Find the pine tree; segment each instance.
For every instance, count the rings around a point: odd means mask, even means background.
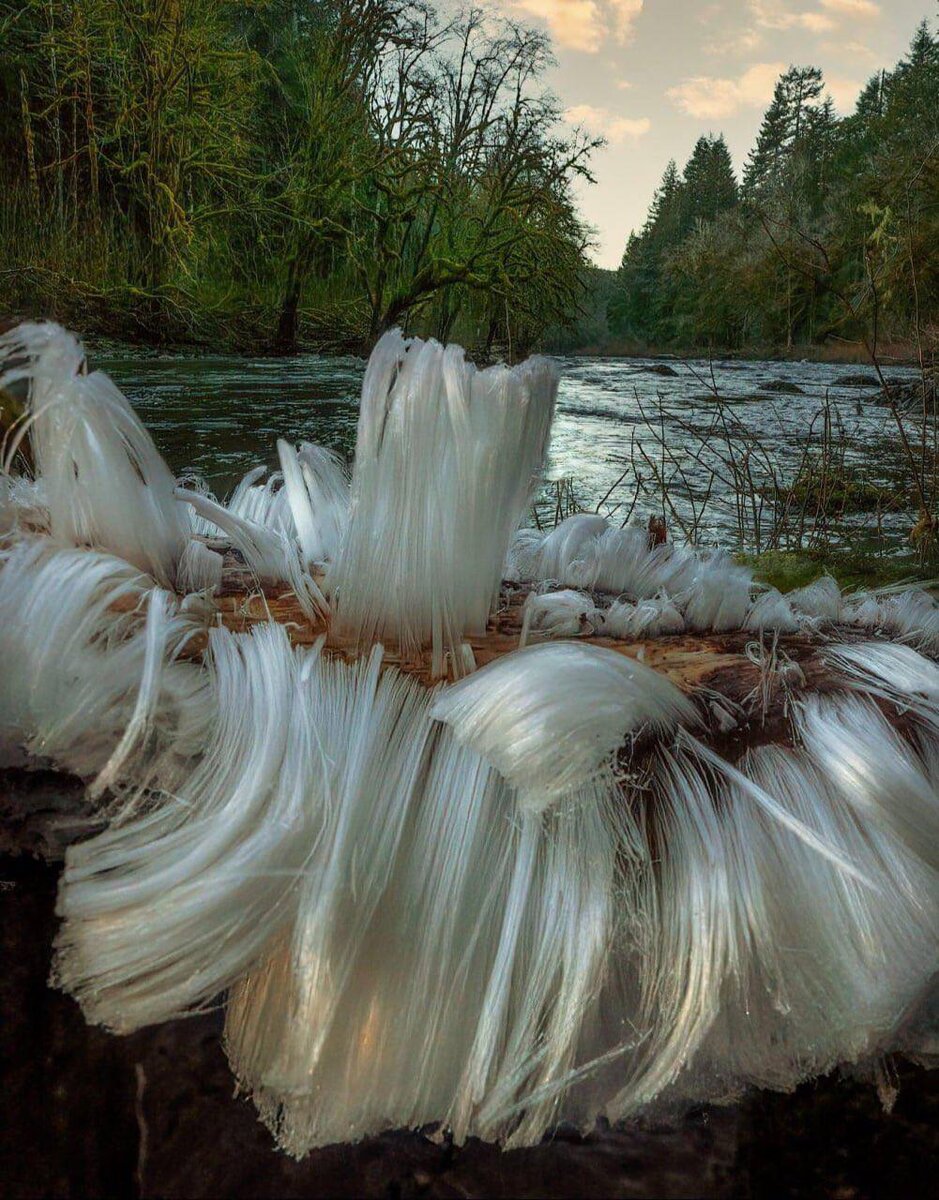
[[[783,78],[788,84],[790,102],[791,140],[796,144],[805,134],[807,125],[812,119],[817,109],[816,102],[822,94],[824,85],[821,71],[813,66],[804,68],[791,68]]]
[[[610,327],[659,345],[795,345],[803,341],[871,336],[875,301],[879,333],[932,346],[939,307],[939,152],[939,39],[923,21],[901,63],[872,77],[860,94],[854,114],[839,120],[817,67],[791,67],[779,78],[745,171],[741,205],[726,142],[712,135],[699,137],[681,175],[670,162],[641,232],[630,239],[609,307]]]
[[[754,148],[751,152],[744,171],[743,188],[746,196],[751,197],[757,194],[775,177],[789,137],[789,104],[785,82],[782,76],[776,83],[772,100],[764,115]]]
[[[928,20],[923,19],[918,26],[910,45],[910,50],[906,59],[902,61],[898,69],[900,75],[907,71],[936,69],[939,65],[939,39],[933,37],[930,31]]]
[[[685,187],[684,208],[686,228],[690,228],[699,220],[712,220],[721,212],[736,205],[738,196],[737,184],[729,151],[723,136],[708,135],[699,138],[685,168],[683,178]]]
[[[857,118],[860,123],[867,124],[882,117],[886,108],[888,87],[891,77],[884,69],[871,77],[862,90],[857,100],[853,116]]]
[[[832,166],[839,135],[839,124],[831,97],[826,97],[822,103],[809,109],[804,120],[800,141],[794,145],[792,162],[795,169],[791,171],[793,188],[808,212],[816,213],[821,210],[827,193]]]
[[[642,235],[661,247],[677,244],[685,232],[683,225],[683,197],[684,185],[673,158],[668,162],[660,184],[653,197]]]
[[[711,138],[711,150],[708,179],[709,206],[710,210],[708,215],[712,217],[736,205],[739,198],[739,189],[729,149],[723,135]]]
[[[771,103],[764,116],[755,146],[749,158],[744,174],[744,193],[749,198],[757,197],[780,181],[786,163],[811,126],[821,106],[818,102],[824,87],[821,71],[814,67],[791,67],[777,81]]]
[[[617,285],[607,307],[608,324],[615,333],[649,339],[663,337],[661,323],[662,309],[666,299],[662,284],[662,262],[665,255],[679,246],[687,231],[685,208],[686,188],[674,160],[670,160],[654,195],[642,231],[629,237],[618,274]]]
[[[936,130],[939,125],[939,40],[931,34],[928,23],[924,20],[918,26],[905,59],[901,60],[892,76],[887,106],[891,121],[911,126],[910,132]]]

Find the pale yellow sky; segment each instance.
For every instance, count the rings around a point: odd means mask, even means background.
[[[568,120],[605,136],[610,144],[594,158],[596,186],[582,188],[582,211],[597,233],[596,262],[607,267],[617,266],[630,228],[639,227],[668,159],[674,157],[682,168],[698,136],[708,132],[724,132],[740,173],[779,73],[791,64],[821,66],[838,111],[849,112],[862,85],[878,68],[892,66],[905,51],[920,19],[938,15],[935,0],[607,0],[489,0],[490,7],[552,33],[558,64],[549,81],[566,108]]]

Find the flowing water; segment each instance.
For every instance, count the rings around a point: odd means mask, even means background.
[[[668,523],[697,521],[698,540],[735,543],[752,539],[751,514],[742,517],[727,456],[764,491],[772,469],[783,483],[799,474],[808,444],[819,454],[823,440],[867,481],[894,490],[907,471],[891,410],[876,401],[877,388],[843,381],[863,374],[875,385],[873,370],[835,364],[611,358],[559,358],[562,375],[547,474],[549,482],[572,479],[579,504],[592,509],[626,472],[606,503],[624,516],[641,486],[639,512],[662,510],[664,480]],[[195,471],[222,497],[245,471],[259,463],[276,466],[276,438],[320,442],[350,457],[353,447],[364,361],[355,358],[310,355],[289,359],[253,359],[234,357],[97,358],[93,364],[108,371],[133,402],[175,472]],[[873,529],[878,522],[898,533],[911,525],[907,506],[902,512],[857,511],[844,518],[840,532]],[[916,378],[910,369],[889,369],[890,379]]]

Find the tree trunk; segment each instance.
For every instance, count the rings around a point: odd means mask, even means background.
[[[38,174],[35,156],[35,143],[30,109],[29,105],[25,72],[20,68],[20,77],[21,106],[23,129],[31,196],[37,215],[41,206]]]
[[[491,360],[493,347],[498,330],[499,318],[495,316],[490,318],[485,343],[485,360]]]
[[[298,353],[299,307],[307,271],[307,255],[301,247],[289,262],[286,288],[281,306],[273,347],[276,353],[286,355]]]

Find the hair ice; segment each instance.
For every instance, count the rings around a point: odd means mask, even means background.
[[[607,766],[628,735],[646,728],[660,730],[695,721],[695,707],[668,678],[624,655],[601,647],[565,642],[529,647],[506,656],[438,694],[431,715],[453,728],[457,739],[483,755],[519,792],[522,805],[538,812],[560,797],[588,784]],[[576,705],[568,700],[574,693],[580,698]]]
[[[501,366],[480,370],[465,361],[461,348],[402,338],[395,330],[381,339],[371,355],[363,384],[348,525],[327,584],[334,601],[337,631],[366,645],[377,639],[397,643],[406,656],[432,645],[435,673],[442,674],[444,653],[457,654],[465,633],[482,633],[498,590],[507,550],[543,464],[555,401],[558,371],[545,359],[533,359],[513,369]]]

